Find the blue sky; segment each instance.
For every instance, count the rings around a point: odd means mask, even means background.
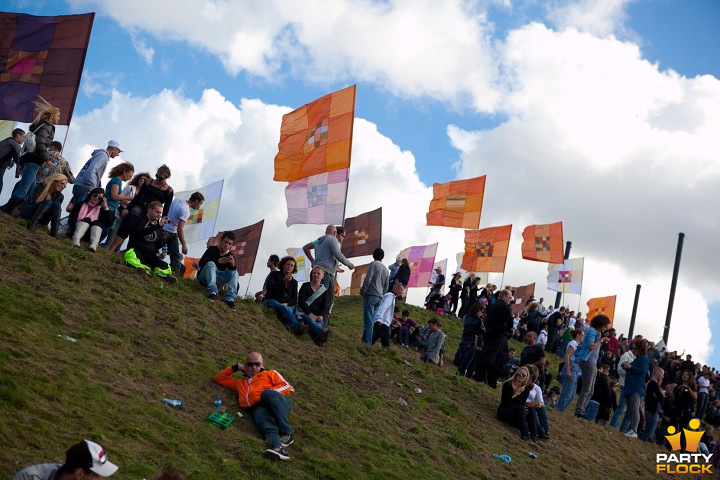
[[[350,24],[371,25],[345,37],[339,28],[335,48],[344,58],[318,77],[301,66],[327,55],[328,42],[311,20],[295,12],[275,23],[272,1],[244,10],[241,2],[205,2],[192,11],[175,10],[176,28],[163,13],[163,3],[82,1],[3,1],[4,10],[44,15],[97,12],[67,151],[81,165],[85,143],[98,144],[108,136],[97,123],[132,147],[126,155],[137,164],[152,164],[130,133],[131,122],[162,137],[158,111],[132,117],[131,109],[158,102],[158,93],[169,88],[172,102],[202,110],[205,89],[214,89],[236,106],[244,99],[258,99],[262,106],[242,109],[244,127],[258,135],[266,134],[247,115],[278,116],[271,106],[296,107],[352,83],[358,83],[356,115],[378,129],[357,124],[348,212],[353,215],[383,204],[389,249],[441,240],[441,255],[451,257],[462,247],[459,233],[420,229],[432,183],[488,173],[489,182],[481,227],[509,223],[517,226],[563,220],[576,253],[597,262],[591,271],[619,275],[633,286],[638,281],[658,288],[644,287],[647,325],[662,325],[677,231],[688,234],[683,266],[686,300],[676,299],[676,312],[688,312],[706,334],[720,329],[720,286],[712,273],[718,261],[706,262],[720,225],[685,213],[715,202],[720,158],[704,145],[716,125],[713,110],[720,68],[716,48],[720,43],[720,3],[712,0],[657,1],[447,2],[440,11],[431,3],[376,2],[334,3],[350,8]],[[206,179],[227,173],[237,191],[226,191],[227,202],[245,202],[239,192],[252,190],[242,182],[250,171],[215,172],[213,165],[187,166],[171,158],[184,178]],[[270,163],[277,140],[270,131],[260,149],[238,143],[229,154]],[[544,266],[517,262],[502,280],[515,284],[542,281]],[[598,274],[587,280],[586,295],[605,295],[621,289],[602,286],[617,283]],[[234,23],[203,16],[206,8],[231,8]],[[375,197],[358,199],[352,191],[367,180]],[[396,181],[381,187],[371,161],[385,164],[382,175]],[[619,228],[635,236],[622,240],[629,248],[610,247]],[[592,234],[591,218],[602,218],[605,238]],[[233,34],[246,35],[248,48],[232,47]],[[558,196],[578,205],[558,214]],[[660,181],[668,195],[655,199],[652,181]],[[251,44],[265,33],[271,36],[270,48]],[[607,194],[599,201],[591,201],[590,189],[599,187]],[[284,223],[268,221],[271,231],[283,236]],[[622,295],[623,323],[633,299]],[[237,138],[247,140],[242,129],[226,126]],[[199,138],[192,138],[203,153],[212,150]],[[694,311],[698,297],[711,314]],[[403,225],[401,232],[391,232],[386,223],[393,217],[393,225]],[[641,235],[649,230],[659,240],[648,243]],[[636,177],[638,164],[653,173]],[[263,61],[242,55],[257,50]],[[284,200],[277,203],[277,218],[283,215]],[[711,357],[720,366],[720,348]],[[404,31],[414,21],[423,28]],[[392,211],[391,205],[404,205],[405,210]],[[706,203],[694,199],[708,192]],[[263,188],[281,189],[269,181]]]

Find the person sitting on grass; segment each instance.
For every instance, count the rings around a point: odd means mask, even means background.
[[[264,456],[271,459],[289,460],[290,456],[285,449],[294,442],[294,430],[290,423],[288,418],[291,407],[291,402],[288,395],[295,390],[282,376],[278,371],[265,369],[262,356],[257,352],[251,352],[246,356],[245,363],[232,365],[227,367],[214,376],[214,382],[237,393],[239,406],[251,415],[259,431],[264,435],[269,447],[264,452]],[[240,380],[232,377],[236,372],[240,372],[244,375]]]
[[[384,349],[390,347],[390,336],[396,297],[402,296],[404,289],[401,283],[396,282],[393,286],[390,292],[384,294],[380,303],[375,311],[373,333],[371,345],[374,345],[379,338]]]
[[[228,307],[233,309],[238,287],[238,273],[236,269],[234,256],[231,249],[235,241],[235,234],[231,231],[222,232],[220,243],[216,242],[215,236],[208,240],[207,247],[198,264],[198,272],[197,279],[200,284],[207,287],[208,294],[208,298],[211,302],[215,301],[219,291],[218,286],[227,285],[227,293],[225,297],[225,302]]]
[[[324,271],[323,267],[317,265],[311,270],[310,277],[310,281],[303,284],[300,289],[298,296],[298,302],[295,311],[297,318],[301,320],[308,326],[310,336],[319,347],[325,344],[330,334],[330,329],[324,330],[324,319],[327,318],[331,303],[331,294],[321,282],[324,276]]]
[[[162,216],[163,209],[161,202],[152,202],[148,205],[146,214],[141,216],[133,215],[124,227],[128,233],[128,249],[123,256],[126,264],[135,268],[139,271],[149,274],[154,274],[173,283],[177,282],[177,278],[172,276],[170,266],[158,257],[158,252],[163,244],[162,227],[164,223]]]
[[[549,422],[545,406],[541,387],[535,383],[539,377],[539,371],[537,367],[533,365],[528,365],[532,385],[526,403],[530,408],[529,412],[532,419],[536,424],[536,428],[539,438],[545,440],[550,440],[549,429]]]
[[[89,229],[89,248],[92,252],[97,250],[102,234],[104,228],[112,222],[108,209],[107,201],[105,197],[105,192],[103,188],[94,188],[85,200],[75,203],[68,220],[73,246],[80,247],[80,242],[85,238]]]
[[[297,271],[295,258],[288,256],[284,256],[280,261],[279,266],[280,270],[271,272],[267,278],[267,290],[263,305],[274,310],[279,320],[284,324],[287,329],[292,331],[295,335],[302,335],[307,329],[306,325],[298,321],[294,313],[294,308],[297,304],[298,290],[298,285],[297,280],[292,277]]]
[[[50,235],[57,238],[61,212],[62,208],[61,205],[64,199],[62,192],[67,185],[67,177],[61,174],[57,174],[40,189],[36,189],[34,202],[29,204],[21,205],[18,210],[18,217],[28,220],[27,230],[33,231],[40,225],[46,227],[49,222],[51,224]]]
[[[409,310],[403,310],[400,317],[399,322],[399,328],[397,332],[397,338],[398,342],[403,346],[401,347],[408,349],[410,345],[411,329],[415,330],[418,328],[418,324],[414,320],[409,317]]]
[[[522,440],[530,442],[538,438],[536,424],[532,419],[529,408],[526,404],[529,394],[533,384],[527,367],[521,366],[516,371],[514,375],[503,383],[501,394],[501,400],[497,410],[496,415],[499,420],[512,426],[520,428]]]
[[[428,321],[428,325],[430,333],[428,339],[428,347],[425,353],[421,354],[421,360],[424,362],[430,362],[438,366],[442,366],[442,354],[445,341],[445,333],[441,330],[442,326],[438,319],[434,318]]]
[[[67,450],[64,464],[53,463],[32,465],[16,473],[15,480],[80,480],[84,479],[91,480],[108,477],[114,474],[119,469],[116,465],[108,461],[104,448],[92,441],[85,440],[72,446]]]
[[[558,399],[560,395],[560,388],[557,386],[553,386],[543,397],[546,407],[551,408],[557,408]]]

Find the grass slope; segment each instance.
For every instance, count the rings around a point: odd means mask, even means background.
[[[25,465],[63,460],[66,447],[84,437],[100,442],[120,469],[113,479],[147,478],[162,465],[172,464],[193,479],[265,478],[382,479],[479,478],[654,478],[654,454],[658,450],[565,414],[549,413],[553,440],[531,448],[520,441],[517,432],[494,419],[500,393],[456,375],[450,363],[462,329],[458,321],[444,319],[448,348],[444,369],[420,363],[417,352],[398,349],[367,348],[360,343],[362,306],[361,297],[338,298],[333,319],[333,335],[326,346],[318,349],[307,336],[295,339],[270,313],[250,301],[241,301],[233,313],[221,302],[208,303],[202,289],[184,280],[173,286],[138,274],[123,266],[118,256],[72,248],[67,240],[57,241],[42,233],[30,234],[21,222],[0,216],[0,478],[9,478]],[[271,462],[260,456],[264,444],[247,415],[223,431],[206,421],[218,393],[232,414],[238,410],[232,393],[212,383],[212,375],[253,349],[263,353],[267,367],[279,370],[295,387],[291,420],[296,429],[296,443],[289,448],[291,462]],[[181,410],[163,406],[162,397],[181,398],[187,405]],[[412,306],[412,317],[425,323],[431,315]],[[491,457],[493,453],[509,454],[514,460],[507,465]],[[537,461],[528,457],[528,449],[538,454]],[[76,337],[75,344],[58,335]]]

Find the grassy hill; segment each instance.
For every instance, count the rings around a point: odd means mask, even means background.
[[[444,369],[422,364],[413,350],[368,348],[360,343],[362,308],[361,297],[338,298],[333,318],[333,334],[326,346],[319,348],[307,337],[295,338],[268,312],[250,301],[241,301],[233,312],[221,302],[209,303],[202,288],[184,280],[173,286],[123,267],[119,256],[72,248],[68,240],[57,241],[42,233],[30,234],[19,221],[0,216],[0,479],[10,478],[21,468],[31,464],[63,460],[65,448],[85,437],[100,442],[120,469],[113,479],[144,479],[165,464],[174,465],[193,479],[270,478],[376,479],[509,478],[654,478],[654,454],[660,450],[573,417],[571,412],[550,412],[552,440],[531,447],[519,440],[519,433],[494,419],[500,392],[455,375],[450,363],[462,329],[458,321],[443,320],[449,338]],[[295,388],[291,418],[297,432],[289,462],[270,462],[260,455],[265,445],[247,415],[224,431],[206,422],[218,393],[231,413],[238,411],[233,393],[212,383],[212,376],[253,349],[262,352],[267,367],[279,370]],[[162,405],[162,397],[183,399],[186,408],[174,409]],[[411,317],[425,323],[430,317],[429,313],[413,307]],[[513,461],[507,465],[491,456],[495,453],[511,455]],[[530,449],[539,455],[535,461],[526,454]],[[77,338],[73,344],[59,335]]]

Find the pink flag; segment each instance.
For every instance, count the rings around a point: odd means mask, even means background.
[[[288,213],[287,226],[298,224],[342,224],[347,191],[348,175],[348,169],[340,169],[300,179],[289,183],[285,190]]]
[[[409,247],[400,252],[399,256],[408,260],[411,270],[411,275],[407,287],[426,287],[431,278],[431,274],[433,269],[438,243],[424,246],[415,246]]]

